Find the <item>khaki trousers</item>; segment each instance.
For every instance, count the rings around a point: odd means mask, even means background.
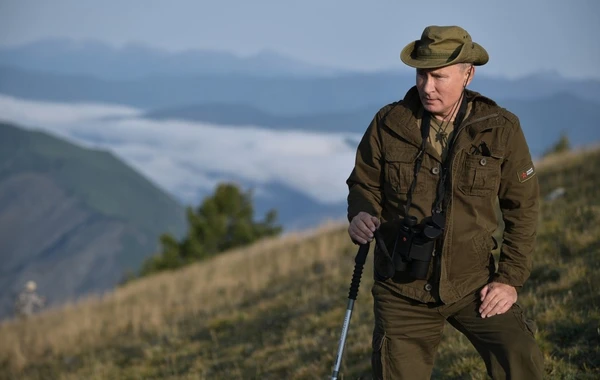
[[[543,378],[543,356],[534,339],[534,327],[533,322],[526,320],[520,307],[517,303],[506,313],[482,319],[478,311],[480,304],[478,291],[451,305],[422,303],[403,296],[388,288],[386,284],[376,281],[373,287],[375,322],[373,341],[372,370],[375,379],[400,379],[417,380],[430,378],[438,345],[442,337],[445,320],[466,336],[478,351],[485,363],[488,374],[493,379],[533,380]]]

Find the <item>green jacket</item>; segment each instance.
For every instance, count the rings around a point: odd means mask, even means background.
[[[466,96],[472,107],[470,112],[456,131],[457,137],[451,153],[451,168],[444,201],[446,225],[443,237],[430,264],[428,280],[414,280],[401,271],[385,282],[404,296],[424,302],[442,301],[451,304],[492,280],[520,288],[530,275],[537,226],[539,189],[528,147],[517,117],[489,99],[471,91],[466,91]],[[376,115],[366,131],[358,147],[355,166],[349,178],[348,213],[349,220],[362,211],[381,218],[382,224],[380,228],[391,255],[397,232],[399,218],[404,217],[404,206],[413,177],[414,163],[421,145],[420,116],[422,107],[415,86],[408,92],[403,100],[383,107]],[[421,220],[431,214],[442,165],[441,157],[431,145],[427,143],[422,167],[419,173],[409,213]],[[494,246],[492,235],[498,225],[496,211],[498,199],[505,225],[503,240],[497,271],[491,252]],[[375,249],[375,268],[385,262],[383,253]],[[374,278],[381,280],[376,269]]]

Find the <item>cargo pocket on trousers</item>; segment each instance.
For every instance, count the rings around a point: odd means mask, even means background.
[[[385,335],[386,334],[378,333],[373,334],[372,347],[372,365],[373,379],[377,380],[381,380],[385,379],[385,375],[388,371],[387,370],[387,339]]]
[[[537,326],[535,321],[526,318],[520,306],[516,303],[512,305],[511,311],[517,320],[522,330],[529,333],[534,339],[537,331]]]

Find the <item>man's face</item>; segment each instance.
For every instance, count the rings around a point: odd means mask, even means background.
[[[417,69],[416,78],[416,83],[420,98],[423,105],[426,110],[439,119],[451,116],[450,113],[458,109],[457,103],[466,84],[470,83],[473,76],[468,74],[474,68],[465,66],[461,64],[457,64],[436,69]]]

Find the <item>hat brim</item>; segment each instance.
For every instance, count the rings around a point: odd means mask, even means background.
[[[470,63],[474,65],[479,66],[486,64],[489,60],[489,56],[486,50],[480,45],[473,42],[473,49],[466,49],[464,44],[461,48],[461,52],[452,59],[446,58],[425,58],[413,57],[415,46],[418,41],[413,41],[403,48],[400,55],[402,62],[411,67],[417,68],[430,69],[440,68],[459,63]]]

